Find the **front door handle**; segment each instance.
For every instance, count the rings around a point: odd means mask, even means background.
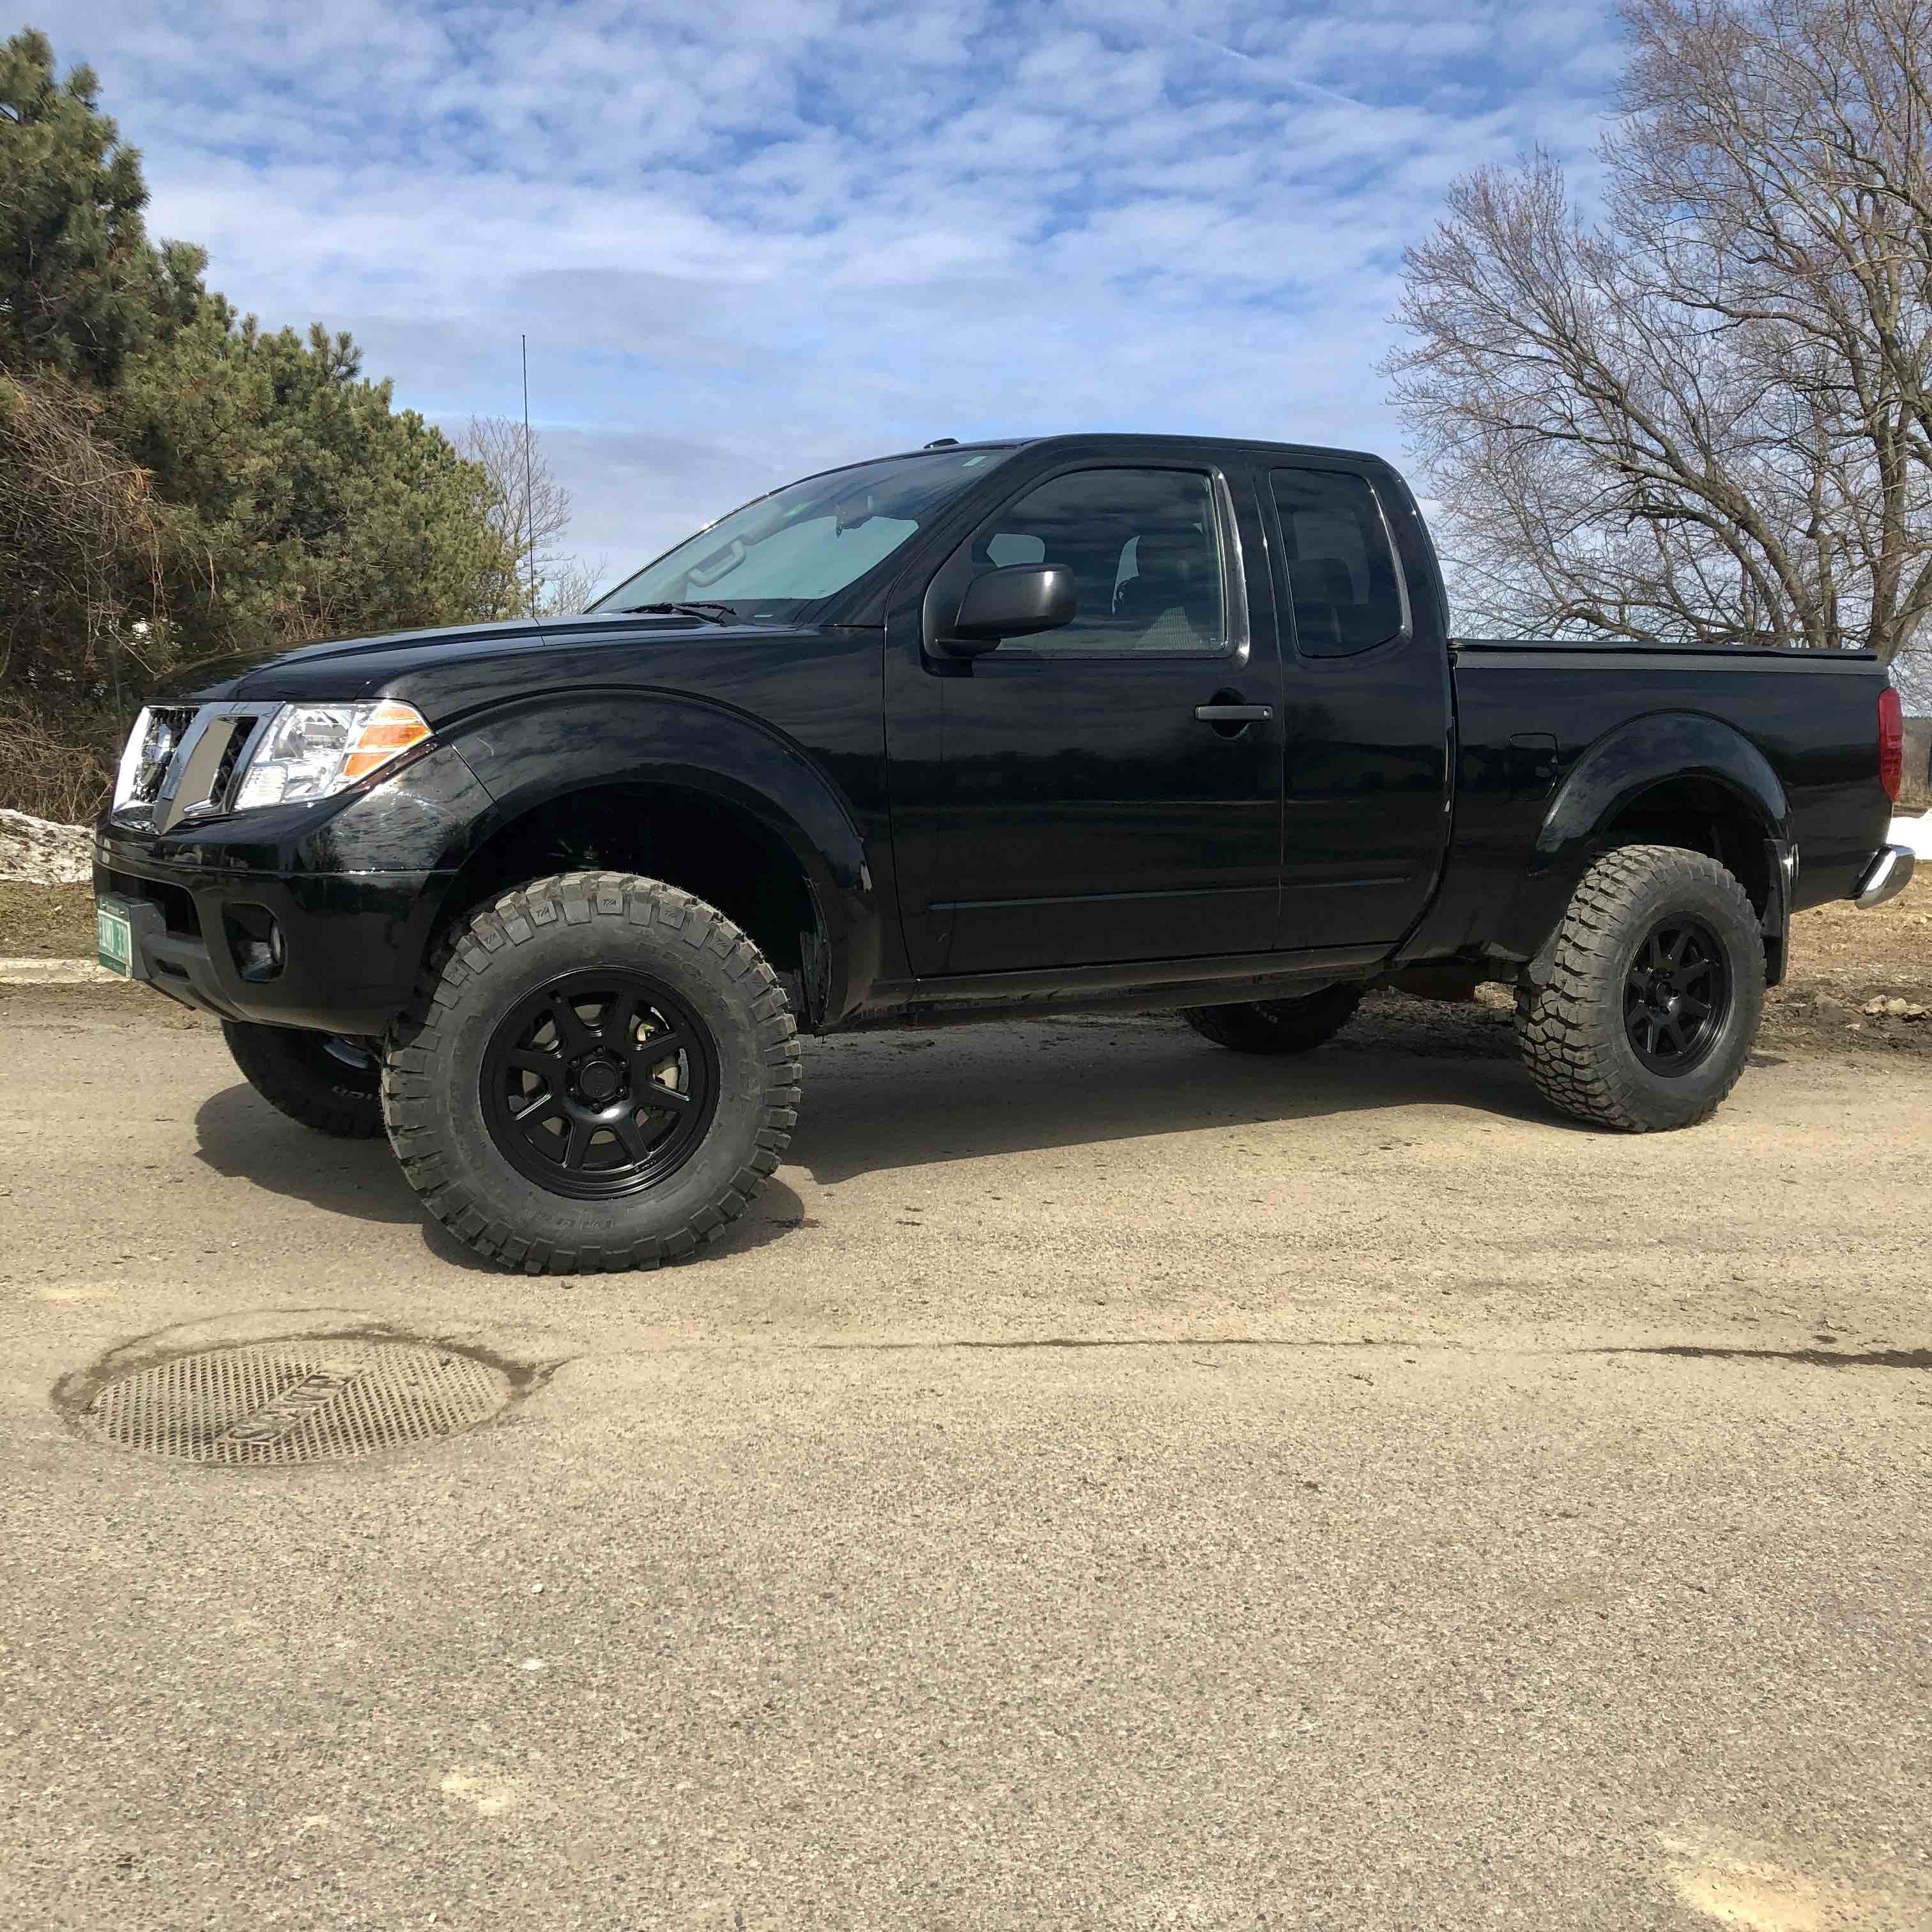
[[[1268,705],[1231,703],[1210,703],[1196,706],[1193,715],[1197,721],[1214,724],[1266,722],[1272,718],[1272,708]]]

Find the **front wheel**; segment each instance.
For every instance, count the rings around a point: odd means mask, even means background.
[[[431,1214],[479,1253],[535,1274],[651,1267],[716,1238],[761,1190],[788,1143],[800,1096],[800,1049],[786,993],[752,941],[715,909],[668,884],[632,875],[594,872],[534,880],[478,910],[437,955],[388,1042],[383,1116],[406,1174]]]
[[[1518,1042],[1531,1076],[1546,1100],[1574,1118],[1635,1133],[1682,1128],[1708,1118],[1735,1086],[1756,1037],[1766,988],[1763,945],[1757,916],[1738,880],[1714,858],[1676,847],[1628,846],[1604,854],[1578,885],[1560,928],[1549,984],[1519,998]]]

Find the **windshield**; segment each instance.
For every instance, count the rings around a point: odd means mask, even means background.
[[[1003,447],[950,449],[864,464],[804,479],[746,505],[664,554],[591,605],[592,610],[610,614],[656,604],[697,604],[727,610],[736,617],[784,620],[796,616],[802,606],[840,592],[903,545],[928,519],[1010,453]]]

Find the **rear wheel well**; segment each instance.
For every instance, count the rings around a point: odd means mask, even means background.
[[[445,903],[438,929],[446,929],[486,902],[528,880],[566,872],[606,870],[634,873],[675,886],[717,908],[752,939],[772,968],[790,982],[801,1024],[816,1017],[825,938],[822,919],[804,868],[784,840],[746,812],[699,792],[670,786],[620,785],[591,788],[550,801],[496,830],[466,861]]]
[[[1761,920],[1766,914],[1773,893],[1772,864],[1763,824],[1732,790],[1713,781],[1684,778],[1659,784],[1631,800],[1603,830],[1599,849],[1636,844],[1673,846],[1704,854],[1718,860],[1739,880]]]

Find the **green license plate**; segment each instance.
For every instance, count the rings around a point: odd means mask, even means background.
[[[132,938],[130,922],[125,913],[112,903],[104,902],[97,903],[98,959],[101,967],[122,977],[132,977]]]

